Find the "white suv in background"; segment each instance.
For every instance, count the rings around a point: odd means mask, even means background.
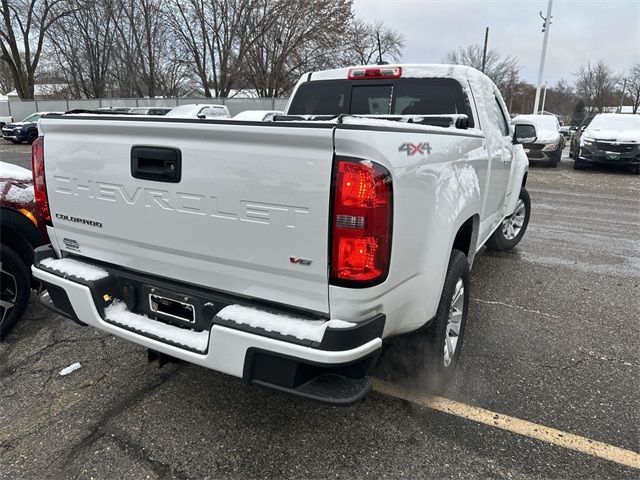
[[[166,117],[183,118],[198,118],[202,119],[223,118],[232,118],[227,107],[223,105],[207,104],[188,104],[186,105],[182,105],[174,108],[165,115]]]

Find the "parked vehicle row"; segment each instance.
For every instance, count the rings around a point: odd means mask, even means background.
[[[189,104],[171,108],[167,107],[106,107],[97,109],[96,112],[117,114],[136,115],[166,116],[170,118],[226,119],[232,118],[228,109],[225,105],[205,104]],[[48,113],[58,113],[56,112],[38,112],[28,116],[21,122],[0,124],[1,136],[5,139],[14,143],[32,143],[38,136],[38,130],[37,123],[40,117]],[[282,111],[270,110],[246,110],[232,117],[236,120],[251,121],[271,121],[275,115],[282,114]]]
[[[188,117],[68,114],[43,116],[32,154],[37,206],[46,213],[50,245],[37,249],[33,274],[48,288],[50,307],[80,324],[98,328],[147,347],[156,358],[175,357],[245,379],[249,383],[333,403],[347,404],[358,400],[372,388],[369,374],[380,353],[383,338],[411,333],[419,348],[414,367],[443,380],[451,377],[460,356],[471,295],[469,275],[476,253],[485,245],[498,250],[514,249],[527,229],[531,206],[526,184],[528,161],[508,120],[509,115],[498,89],[488,77],[473,68],[447,65],[358,66],[307,74],[298,82],[285,113],[268,122],[200,118],[194,108]]]

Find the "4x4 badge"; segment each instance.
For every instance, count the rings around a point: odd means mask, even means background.
[[[420,143],[415,144],[411,143],[404,143],[399,146],[398,151],[401,152],[403,151],[406,152],[407,156],[412,156],[416,154],[424,155],[424,153],[430,154],[432,149],[427,141]]]

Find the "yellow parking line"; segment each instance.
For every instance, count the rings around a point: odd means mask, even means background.
[[[627,466],[640,469],[640,454],[635,452],[534,423],[441,397],[427,394],[415,394],[398,385],[376,379],[374,383],[374,390],[383,394],[411,402],[432,409],[528,437]]]

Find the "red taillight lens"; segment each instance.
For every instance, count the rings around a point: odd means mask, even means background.
[[[400,78],[402,75],[402,67],[388,67],[383,67],[354,68],[351,68],[348,73],[348,80],[369,79],[387,79]]]
[[[383,282],[388,273],[391,247],[392,213],[392,184],[390,172],[380,165],[372,162],[349,159],[338,159],[335,166],[332,210],[331,283],[344,286],[370,286]]]
[[[44,219],[47,223],[51,223],[51,217],[49,209],[46,187],[44,163],[44,137],[40,136],[32,143],[32,167],[33,183],[35,195],[36,209],[40,217]]]

